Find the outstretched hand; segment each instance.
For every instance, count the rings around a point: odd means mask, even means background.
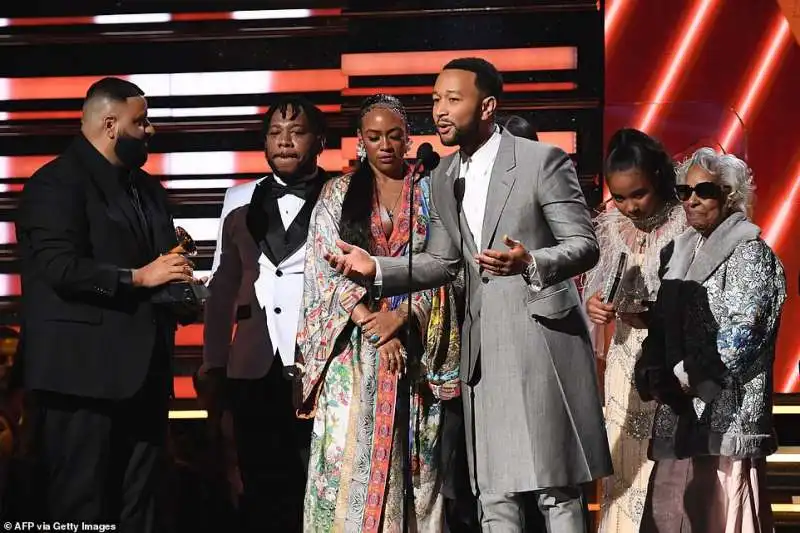
[[[500,251],[488,249],[475,256],[478,266],[484,269],[484,271],[495,276],[509,276],[521,274],[531,262],[532,258],[530,254],[521,242],[513,239],[506,235],[503,239],[503,242],[509,251]]]
[[[341,240],[337,240],[336,245],[341,250],[342,254],[334,254],[330,251],[325,254],[324,258],[334,270],[353,280],[360,280],[362,279],[370,281],[374,279],[376,270],[375,261],[368,252],[356,246],[347,243]]]

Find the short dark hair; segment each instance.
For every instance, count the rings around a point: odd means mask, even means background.
[[[501,98],[503,90],[503,80],[501,75],[493,64],[481,58],[471,57],[459,58],[452,60],[445,65],[443,70],[463,70],[475,73],[476,77],[476,85],[479,91],[486,96],[492,96],[499,100]]]
[[[651,182],[658,195],[664,200],[670,200],[675,198],[674,188],[676,181],[676,175],[675,166],[671,157],[661,143],[657,140],[643,132],[632,128],[623,128],[614,133],[609,143],[604,168],[606,177],[615,172],[622,172],[632,169],[637,169],[644,173]]]
[[[498,124],[508,130],[512,135],[525,138],[536,141],[539,140],[537,132],[530,122],[518,115],[509,115],[499,118],[497,121]]]
[[[262,135],[265,136],[269,130],[269,126],[273,117],[276,112],[280,111],[281,115],[285,117],[289,112],[289,108],[291,108],[290,120],[296,119],[301,113],[305,114],[308,120],[310,129],[315,135],[324,136],[326,129],[326,124],[324,113],[315,105],[304,97],[295,95],[291,95],[282,97],[268,109],[263,118],[262,125]]]
[[[140,96],[144,96],[144,92],[140,87],[133,83],[123,79],[114,77],[105,77],[92,84],[87,91],[85,101],[89,101],[98,98],[106,98],[116,102],[124,102],[129,98]]]

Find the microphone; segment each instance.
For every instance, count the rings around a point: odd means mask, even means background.
[[[453,187],[454,191],[454,195],[457,203],[457,210],[460,215],[462,207],[465,191],[465,177],[460,177],[455,180]]]
[[[408,531],[410,521],[408,515],[409,509],[414,509],[414,496],[413,479],[411,466],[412,462],[411,454],[413,447],[411,440],[413,422],[410,415],[411,409],[410,399],[413,393],[413,384],[410,378],[405,386],[406,390],[398,404],[398,409],[406,418],[405,423],[408,437],[404,440],[402,452],[404,457],[403,461],[404,483],[403,531]],[[440,161],[440,156],[434,150],[430,143],[426,142],[419,146],[416,156],[409,185],[409,220],[414,221],[415,184],[425,175],[429,175],[431,171],[437,167]],[[413,332],[412,325],[414,321],[410,319],[413,315],[412,302],[413,292],[413,278],[414,234],[413,230],[409,233],[408,250],[408,291],[407,295],[408,319],[406,323],[406,349],[408,362],[419,361],[419,356],[412,340]]]
[[[435,152],[431,143],[425,142],[419,146],[415,159],[414,170],[414,174],[424,174],[431,171],[437,167],[441,159],[438,153]]]

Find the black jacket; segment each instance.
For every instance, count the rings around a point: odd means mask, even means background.
[[[120,171],[109,163],[83,136],[79,136],[63,154],[36,172],[25,185],[17,215],[16,231],[22,264],[22,327],[25,384],[27,388],[93,398],[122,399],[131,397],[141,388],[151,363],[169,369],[177,321],[170,311],[150,302],[152,291],[120,283],[120,270],[144,266],[176,244],[174,225],[168,210],[166,193],[158,180],[138,169],[132,173],[149,223],[149,231],[142,227],[133,204],[120,178]]]

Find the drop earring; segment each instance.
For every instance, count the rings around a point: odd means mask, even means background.
[[[367,158],[366,148],[365,147],[363,141],[359,140],[357,146],[357,153],[356,153],[358,160],[363,161]]]

